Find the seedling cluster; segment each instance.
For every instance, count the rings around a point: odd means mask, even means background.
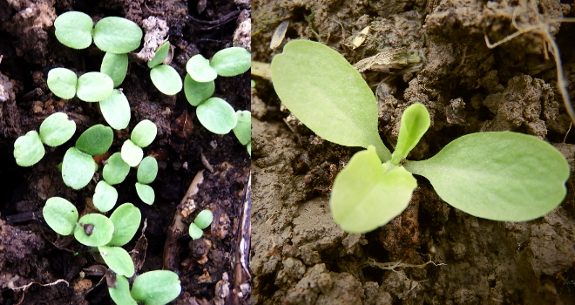
[[[196,217],[193,223],[190,224],[189,229],[189,234],[194,240],[197,239],[201,238],[203,234],[203,229],[204,229],[211,225],[211,224],[213,220],[213,213],[209,210],[205,209],[207,210],[202,210]]]
[[[392,154],[383,143],[378,133],[378,110],[374,94],[358,72],[340,54],[326,46],[312,41],[295,40],[286,44],[283,53],[274,57],[271,65],[273,85],[282,102],[298,119],[322,138],[341,145],[364,147],[368,149],[356,153],[335,179],[330,200],[331,213],[336,223],[349,233],[364,233],[384,225],[405,210],[417,185],[413,173],[427,178],[441,198],[454,207],[477,217],[501,221],[528,221],[545,215],[559,205],[566,195],[565,183],[570,173],[569,166],[563,155],[550,144],[533,136],[509,131],[475,133],[458,138],[447,145],[437,154],[428,160],[410,161],[405,159],[431,125],[428,110],[421,104],[413,104],[404,111],[395,150]]]

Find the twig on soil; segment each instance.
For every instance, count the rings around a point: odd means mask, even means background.
[[[557,86],[563,98],[564,106],[568,113],[572,122],[575,123],[575,110],[573,107],[567,88],[567,81],[562,66],[562,64],[558,47],[550,32],[550,23],[561,22],[575,22],[575,18],[566,18],[552,19],[539,13],[537,9],[537,3],[533,1],[529,1],[529,7],[526,0],[521,1],[519,6],[514,9],[511,21],[517,32],[516,32],[493,44],[489,40],[487,34],[484,35],[485,41],[488,48],[492,49],[525,33],[532,32],[535,34],[540,36],[544,41],[544,45],[543,50],[545,59],[548,59],[548,50],[554,57],[557,73]],[[526,13],[534,13],[536,24],[524,27],[520,26],[517,22],[517,18],[519,9],[524,9],[531,10]]]
[[[22,296],[20,298],[18,302],[16,305],[21,305],[23,301],[25,296],[25,292],[31,285],[36,284],[45,287],[49,286],[53,286],[60,283],[65,283],[69,288],[69,282],[63,279],[59,279],[55,281],[50,283],[44,284],[37,282],[31,282],[25,285],[17,287],[9,287],[10,289],[14,291],[23,290]]]

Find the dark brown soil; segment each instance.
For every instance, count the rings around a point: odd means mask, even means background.
[[[573,175],[567,183],[568,195],[560,206],[544,217],[525,223],[496,222],[476,218],[452,208],[439,198],[425,179],[420,179],[408,209],[387,225],[367,234],[345,234],[331,219],[328,198],[333,179],[358,149],[342,147],[321,140],[284,111],[268,79],[258,77],[252,94],[254,175],[252,248],[253,300],[254,304],[575,304],[575,211]],[[510,130],[534,135],[553,143],[563,152],[573,169],[574,136],[556,85],[555,65],[540,34],[528,32],[494,49],[487,48],[484,35],[495,42],[517,31],[512,24],[513,13],[533,8],[531,15],[519,14],[519,26],[525,26],[542,20],[558,43],[572,98],[575,91],[575,44],[575,25],[552,21],[562,16],[575,16],[573,2],[548,0],[534,5],[527,1],[318,1],[254,1],[253,60],[269,63],[287,41],[298,38],[319,41],[342,53],[352,64],[383,51],[403,49],[420,58],[419,62],[382,72],[366,70],[364,76],[378,97],[380,134],[386,144],[396,143],[400,117],[406,107],[416,102],[423,103],[431,113],[431,128],[408,158],[417,160],[431,157],[453,139],[472,132]],[[282,45],[275,50],[269,49],[272,33],[283,20],[291,21]],[[383,266],[389,262],[417,265],[431,260],[439,265],[430,264],[420,267],[381,268],[364,264],[372,260]],[[353,45],[353,39],[369,24],[371,32],[360,46]]]
[[[104,54],[93,46],[81,51],[66,48],[55,39],[53,22],[57,15],[70,10],[84,11],[96,20],[108,16],[122,16],[142,25],[142,21],[153,15],[167,22],[169,40],[175,47],[173,66],[184,76],[186,59],[199,53],[208,58],[221,49],[235,45],[249,47],[249,28],[245,31],[251,8],[248,1],[215,0],[198,5],[198,1],[116,0],[112,1],[28,0],[0,0],[0,284],[0,304],[112,304],[105,282],[100,282],[100,277],[79,278],[81,270],[96,263],[88,248],[74,241],[65,243],[42,221],[41,210],[46,200],[55,195],[72,201],[81,211],[89,205],[96,183],[92,182],[81,190],[75,191],[65,186],[57,167],[69,145],[47,150],[46,156],[37,164],[29,168],[17,167],[13,155],[13,144],[16,138],[30,130],[37,129],[44,118],[57,111],[66,112],[78,125],[76,136],[92,125],[105,122],[97,107],[75,99],[64,101],[54,96],[46,86],[46,74],[52,68],[60,66],[77,71],[98,71]],[[131,105],[132,119],[128,129],[116,132],[111,152],[117,152],[135,124],[144,119],[152,120],[158,127],[158,137],[144,152],[158,159],[160,167],[158,177],[152,184],[156,194],[155,202],[151,207],[140,201],[134,188],[135,172],[131,172],[126,181],[118,187],[119,203],[131,202],[140,208],[147,223],[145,238],[135,239],[125,247],[129,251],[136,247],[141,252],[135,262],[142,264],[139,273],[159,269],[169,269],[179,274],[183,291],[173,304],[246,304],[249,300],[248,276],[239,259],[242,250],[238,245],[243,230],[242,213],[245,202],[250,164],[250,156],[232,133],[222,136],[206,131],[195,116],[195,108],[189,105],[182,92],[174,97],[163,95],[152,86],[146,63],[131,55],[128,75],[121,86]],[[247,73],[237,77],[216,79],[216,96],[224,98],[237,110],[250,110],[249,77]],[[177,231],[173,218],[180,213],[185,229],[201,209],[210,208],[216,216],[211,229],[202,239],[193,242],[184,231]],[[192,180],[200,170],[211,166],[213,171],[204,170],[198,193],[190,198],[183,198]],[[179,207],[180,202],[189,203],[192,199],[196,206]]]

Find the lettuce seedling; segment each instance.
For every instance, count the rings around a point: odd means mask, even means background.
[[[204,229],[211,225],[211,224],[213,220],[213,214],[211,210],[205,209],[200,212],[196,217],[193,223],[190,224],[189,229],[189,234],[192,238],[193,239],[200,239],[203,234],[203,229]]]
[[[116,304],[129,305],[145,304],[148,305],[161,305],[166,304],[175,299],[181,293],[181,286],[179,278],[177,274],[171,271],[163,270],[153,270],[140,275],[134,280],[131,291],[127,278],[119,274],[116,278],[117,285],[114,287],[108,287],[109,292],[112,299]]]
[[[70,99],[77,95],[79,99],[88,102],[97,102],[107,98],[112,94],[114,86],[113,80],[106,74],[98,72],[91,72],[85,73],[79,77],[71,70],[64,68],[55,68],[49,71],[47,79],[47,84],[50,90],[57,96],[64,99]]]
[[[167,64],[162,64],[167,58],[170,48],[170,43],[168,41],[158,48],[154,57],[148,62],[148,66],[151,70],[150,75],[153,84],[159,91],[167,95],[174,95],[181,91],[183,86],[181,78],[177,71],[174,68]]]
[[[568,163],[560,152],[551,145],[533,136],[507,131],[469,134],[451,142],[432,158],[421,161],[403,161],[428,129],[430,124],[429,114],[423,105],[415,104],[408,107],[403,114],[396,148],[392,155],[378,135],[377,103],[373,94],[358,72],[338,53],[328,47],[318,43],[304,40],[295,40],[286,44],[283,53],[274,57],[271,65],[273,84],[280,99],[295,116],[318,135],[328,140],[342,145],[367,147],[351,158],[348,165],[336,177],[330,199],[330,208],[335,222],[348,232],[355,233],[367,232],[385,224],[401,213],[407,207],[417,183],[412,174],[420,175],[428,179],[440,197],[453,207],[480,218],[502,221],[528,221],[545,215],[559,205],[566,195],[565,183],[570,173]]]
[[[25,167],[32,166],[41,160],[45,153],[44,147],[42,143],[53,147],[61,145],[70,139],[75,132],[76,126],[74,122],[68,119],[68,117],[65,113],[57,112],[44,119],[40,127],[40,134],[35,131],[30,131],[25,135],[18,138],[14,144],[14,156],[18,165]]]
[[[157,129],[156,125],[152,122],[148,120],[143,120],[136,125],[133,130],[131,134],[131,138],[125,141],[121,149],[121,155],[123,160],[132,167],[138,166],[143,157],[143,152],[142,148],[150,145],[155,138],[157,133]]]
[[[138,167],[137,174],[137,178],[136,189],[139,196],[142,201],[148,204],[153,204],[155,197],[154,189],[150,186],[148,184],[154,181],[156,177],[158,170],[158,165],[156,159],[150,156],[146,156],[148,157],[143,158]]]

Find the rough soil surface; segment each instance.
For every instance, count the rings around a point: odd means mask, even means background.
[[[268,79],[256,78],[257,86],[252,90],[253,154],[252,272],[254,304],[575,304],[575,210],[573,177],[567,182],[568,194],[560,206],[541,219],[519,223],[487,221],[463,213],[442,202],[425,179],[420,179],[409,208],[387,225],[367,234],[346,234],[334,224],[329,211],[328,195],[335,176],[358,149],[341,147],[322,140],[296,121],[283,109]],[[523,1],[471,1],[455,0],[432,1],[254,1],[253,48],[254,60],[269,63],[288,40],[300,38],[319,41],[340,52],[353,64],[380,52],[402,50],[416,60],[391,67],[386,71],[364,70],[364,75],[379,100],[379,131],[387,146],[396,142],[400,116],[406,107],[417,102],[424,103],[432,116],[431,128],[408,158],[415,160],[429,158],[455,138],[472,132],[510,130],[534,135],[552,143],[563,152],[573,170],[575,139],[558,90],[554,63],[542,36],[532,30],[493,49],[487,47],[485,37],[494,43],[517,31],[512,18],[520,29],[537,24],[548,26],[560,49],[572,99],[575,91],[575,25],[555,22],[559,17],[575,17],[575,6],[570,2],[542,1],[537,5]],[[271,51],[269,45],[274,30],[284,20],[290,21],[283,44]],[[371,29],[364,42],[357,47],[353,39],[369,24]],[[429,261],[435,262],[418,267],[406,267],[396,263],[419,265]]]
[[[248,1],[219,0],[215,1],[146,1],[130,0],[96,1],[0,0],[0,304],[112,304],[105,282],[99,277],[80,278],[80,271],[96,263],[88,248],[74,241],[61,240],[42,220],[41,210],[46,200],[55,195],[72,201],[80,211],[88,209],[100,171],[96,175],[97,179],[81,190],[75,191],[65,186],[57,167],[69,145],[47,149],[47,155],[37,164],[28,168],[17,167],[13,155],[13,144],[16,138],[31,130],[37,130],[44,118],[57,111],[65,112],[76,122],[78,129],[76,136],[92,125],[105,122],[97,106],[76,99],[62,100],[53,95],[46,86],[46,75],[51,68],[62,66],[78,72],[99,71],[103,53],[93,46],[81,51],[69,49],[55,39],[53,23],[58,14],[71,10],[83,11],[97,20],[107,16],[120,16],[132,20],[145,29],[146,35],[140,56],[131,55],[128,75],[121,86],[130,103],[133,117],[127,129],[116,132],[111,152],[117,151],[137,122],[147,118],[158,125],[158,137],[144,152],[158,159],[160,169],[157,179],[151,184],[156,193],[155,203],[150,207],[139,200],[134,187],[136,180],[134,169],[118,189],[119,203],[130,202],[140,208],[147,225],[143,237],[136,238],[124,247],[129,251],[135,248],[139,253],[135,260],[140,273],[160,269],[169,269],[179,273],[183,291],[173,304],[246,304],[249,300],[249,271],[242,270],[239,258],[242,250],[238,245],[242,232],[242,211],[245,203],[250,164],[250,156],[233,134],[215,135],[205,129],[195,117],[195,108],[189,105],[182,92],[175,96],[166,96],[157,91],[151,82],[144,57],[147,50],[168,39],[175,48],[172,66],[184,77],[186,60],[199,52],[208,59],[220,49],[233,46],[250,47],[250,5]],[[249,77],[247,73],[237,77],[217,79],[215,95],[224,98],[237,110],[250,110]],[[202,239],[193,242],[187,235],[187,226],[202,209],[214,211],[215,221]],[[203,178],[198,193],[190,197],[184,197],[193,178],[201,169]],[[173,219],[177,215],[186,231],[178,231]]]

